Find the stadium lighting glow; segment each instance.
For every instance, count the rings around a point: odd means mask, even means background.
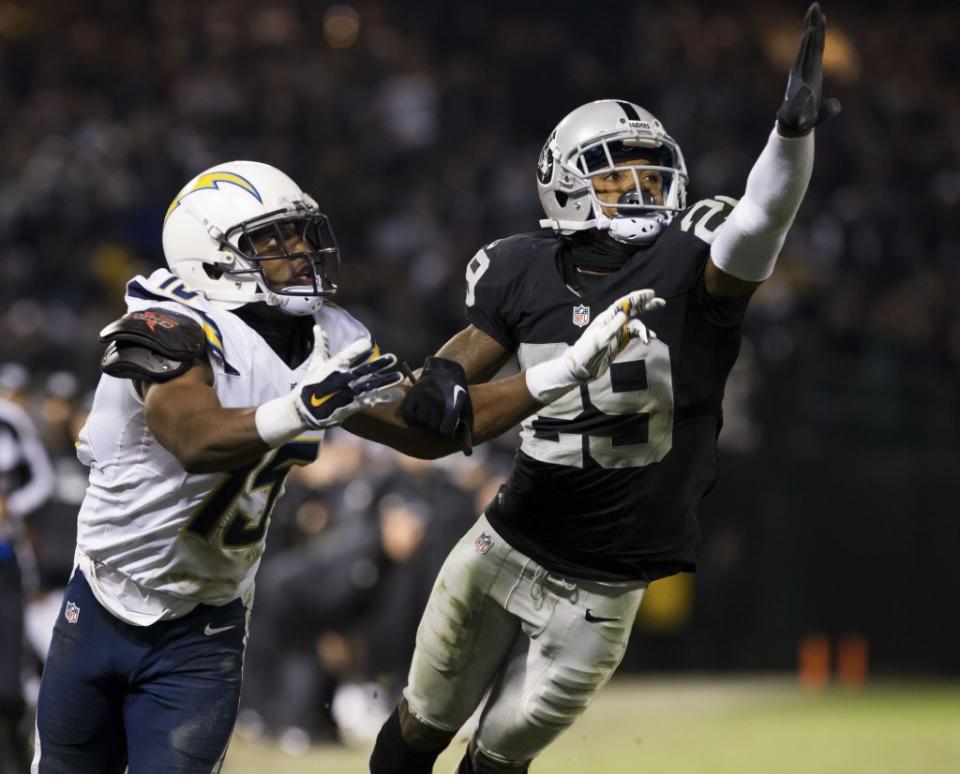
[[[338,5],[330,8],[324,15],[323,30],[324,39],[332,48],[343,49],[351,47],[356,42],[359,35],[360,23],[359,15],[354,8],[344,5]]]

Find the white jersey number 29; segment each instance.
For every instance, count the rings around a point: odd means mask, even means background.
[[[576,388],[523,423],[522,449],[531,456],[547,463],[583,466],[585,451],[597,465],[606,468],[643,467],[663,459],[672,447],[673,415],[673,389],[669,346],[655,339],[648,346],[635,339],[630,342],[604,375],[580,389]],[[551,350],[566,345],[521,345],[521,360],[525,367],[551,355]]]

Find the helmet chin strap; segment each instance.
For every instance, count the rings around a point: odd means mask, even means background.
[[[595,220],[595,228],[601,231],[607,231],[613,239],[626,244],[644,245],[652,242],[659,236],[670,220],[670,216],[663,212],[652,212],[635,215],[618,215],[611,218],[605,215],[602,210],[597,213]]]
[[[547,218],[539,220],[540,228],[549,228],[559,232],[569,232],[584,231],[595,228],[595,220],[577,221],[571,221]]]
[[[323,306],[324,298],[316,296],[280,294],[267,290],[264,296],[265,301],[269,306],[273,306],[283,313],[294,316],[307,316],[316,313]]]

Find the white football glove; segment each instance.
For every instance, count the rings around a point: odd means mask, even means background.
[[[261,437],[271,447],[282,445],[304,430],[333,427],[364,408],[401,399],[405,392],[398,386],[405,377],[394,354],[381,354],[368,337],[358,339],[331,357],[324,356],[325,338],[320,326],[314,326],[314,348],[305,374],[290,393],[259,405],[256,414],[256,426]]]
[[[526,370],[526,382],[531,395],[541,403],[550,403],[575,386],[592,380],[603,374],[630,339],[637,338],[647,344],[657,336],[638,319],[634,319],[636,315],[662,307],[667,302],[655,296],[655,290],[646,289],[633,292],[618,299],[593,320],[574,344],[569,346],[560,356],[536,365]]]

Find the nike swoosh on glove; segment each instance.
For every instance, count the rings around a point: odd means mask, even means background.
[[[823,73],[822,62],[825,40],[826,17],[822,12],[818,3],[814,2],[809,8],[804,20],[804,30],[799,52],[789,75],[784,101],[777,112],[777,120],[782,128],[799,133],[805,133],[841,112],[841,102],[836,99],[823,100],[822,89]]]
[[[396,401],[403,397],[403,388],[399,386],[404,378],[395,355],[381,353],[368,337],[358,339],[330,358],[324,356],[325,336],[319,326],[314,326],[314,347],[305,374],[291,392],[262,404],[257,408],[255,418],[257,431],[267,445],[274,448],[285,443],[307,428],[327,428],[341,423],[354,413],[377,404]]]
[[[354,413],[370,406],[398,400],[404,393],[397,385],[405,378],[394,354],[380,354],[369,338],[361,338],[328,359],[318,358],[314,364],[317,351],[311,357],[311,365],[295,391],[299,391],[296,408],[305,425],[314,428],[324,428],[339,424]],[[321,341],[321,334],[315,326],[315,341]]]
[[[469,454],[472,448],[473,412],[465,372],[458,362],[445,358],[427,357],[420,377],[412,386],[402,404],[401,413],[404,420],[409,426],[418,425],[450,438],[459,437],[464,453]]]

